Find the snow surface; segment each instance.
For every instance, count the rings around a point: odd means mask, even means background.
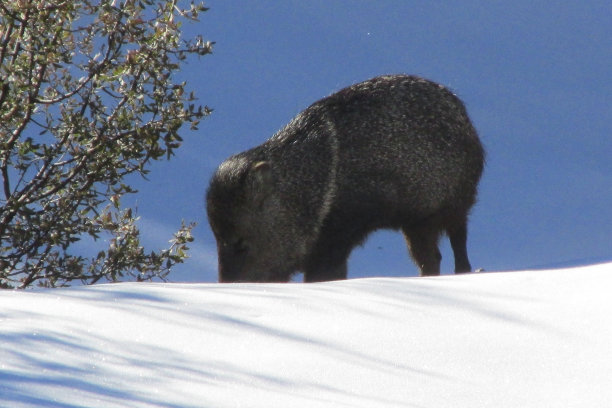
[[[0,291],[0,407],[494,407],[612,407],[612,263],[578,268],[527,272],[486,273],[428,278],[375,278],[316,284],[121,284],[53,290]]]

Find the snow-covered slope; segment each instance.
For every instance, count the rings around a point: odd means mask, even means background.
[[[0,293],[0,407],[12,407],[482,407],[612,407],[612,263],[580,268],[529,272],[489,273],[430,278],[368,279],[316,284],[238,284],[123,284],[55,290]]]

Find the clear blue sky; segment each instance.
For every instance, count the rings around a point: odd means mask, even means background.
[[[559,2],[524,0],[509,2],[487,1],[450,2],[446,1],[214,1],[205,3],[212,9],[202,15],[200,23],[186,26],[186,35],[198,34],[216,43],[213,55],[189,62],[183,73],[193,91],[215,112],[201,124],[199,132],[184,131],[185,144],[171,162],[154,164],[148,182],[137,182],[140,193],[135,197],[149,246],[163,245],[183,219],[198,221],[191,259],[173,276],[173,280],[216,281],[215,243],[205,215],[204,194],[212,172],[225,157],[262,143],[309,104],[343,87],[379,74],[406,73],[421,75],[450,87],[462,98],[488,152],[488,162],[470,224],[469,251],[473,266],[493,270],[517,269],[561,263],[612,259],[612,23],[612,4],[607,0],[575,0]],[[349,277],[380,276],[415,276],[416,268],[409,259],[402,235],[394,231],[374,233],[363,248],[354,251],[349,264]],[[445,239],[441,247],[445,274],[452,271],[452,254]]]

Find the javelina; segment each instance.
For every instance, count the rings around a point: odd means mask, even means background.
[[[438,275],[440,271],[439,236],[448,233],[455,258],[455,272],[471,271],[466,248],[468,214],[475,201],[478,183],[484,166],[484,149],[461,101],[445,87],[415,76],[389,75],[378,77],[350,86],[314,103],[262,145],[231,157],[221,164],[212,178],[207,193],[207,213],[218,247],[220,282],[252,281],[267,282],[286,282],[296,271],[303,271],[305,282],[345,279],[347,275],[347,260],[352,249],[363,242],[370,232],[382,228],[400,229],[404,233],[410,252],[422,275]]]

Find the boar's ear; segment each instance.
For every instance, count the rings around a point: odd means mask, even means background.
[[[251,184],[253,196],[257,204],[262,204],[264,199],[267,197],[272,190],[273,186],[273,180],[271,172],[271,167],[269,161],[258,161],[251,165],[249,177]]]

